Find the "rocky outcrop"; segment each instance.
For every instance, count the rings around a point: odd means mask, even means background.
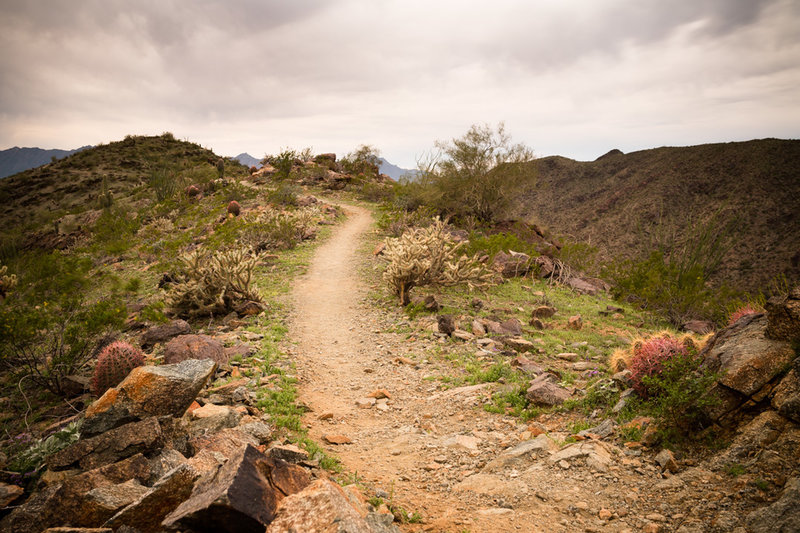
[[[779,499],[771,505],[759,509],[748,515],[746,522],[749,533],[786,533],[800,531],[800,478],[795,477],[788,480],[784,487],[784,491]]]
[[[767,337],[778,340],[792,342],[800,341],[800,286],[796,287],[787,295],[772,298],[766,303],[765,308],[769,317],[769,324],[766,330]]]

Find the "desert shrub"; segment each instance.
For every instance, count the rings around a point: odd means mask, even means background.
[[[464,136],[448,142],[437,142],[438,155],[420,164],[418,183],[425,202],[443,214],[457,218],[471,216],[482,222],[498,221],[512,214],[521,195],[535,187],[536,174],[527,163],[533,159],[533,152],[523,144],[513,144],[502,123],[494,130],[487,125],[473,125]]]
[[[763,308],[752,303],[748,303],[740,306],[735,309],[730,315],[728,321],[728,326],[732,325],[745,316],[756,314],[763,312]]]
[[[275,190],[270,192],[267,196],[268,201],[278,205],[293,206],[297,206],[298,202],[298,189],[294,186],[288,183],[281,183]]]
[[[385,184],[367,181],[360,186],[358,193],[359,198],[366,201],[378,203],[391,201],[394,194],[393,188],[390,186]]]
[[[491,284],[496,276],[474,257],[462,255],[460,249],[464,243],[454,243],[445,230],[445,224],[439,220],[429,227],[406,230],[401,237],[388,239],[384,251],[384,257],[389,263],[383,274],[383,278],[398,297],[402,305],[407,305],[410,301],[409,291],[415,287],[427,285],[443,286],[467,283],[470,288]]]
[[[95,242],[101,245],[106,252],[112,254],[122,253],[130,248],[135,244],[131,237],[137,233],[141,226],[141,221],[137,213],[127,210],[121,206],[114,206],[104,210],[95,223],[92,229]]]
[[[561,248],[557,254],[559,259],[564,263],[577,270],[584,272],[594,272],[598,266],[597,257],[599,252],[598,248],[587,243],[579,242],[567,241],[562,244]]]
[[[380,164],[380,151],[374,147],[369,145],[360,145],[357,149],[344,157],[340,162],[341,166],[346,172],[355,176],[362,174],[364,178],[368,178],[377,176]]]
[[[126,342],[116,341],[104,347],[99,353],[91,381],[92,391],[96,396],[100,396],[107,390],[119,384],[134,368],[144,365],[145,359],[143,352],[138,348]]]
[[[122,326],[127,313],[124,305],[116,294],[107,295],[100,301],[88,301],[87,296],[90,287],[98,281],[89,276],[90,263],[58,253],[29,256],[23,267],[19,288],[0,301],[0,331],[4,340],[0,345],[0,365],[13,372],[58,395],[63,394],[65,376],[78,374],[91,359],[98,340],[109,332]]]
[[[395,208],[391,205],[384,204],[381,208],[377,223],[378,227],[393,237],[398,237],[411,228],[424,227],[430,226],[435,219],[434,211],[427,207],[421,207],[414,211],[409,211]]]
[[[292,170],[295,160],[299,155],[293,150],[287,148],[282,150],[279,154],[271,156],[267,156],[262,160],[262,164],[271,164],[275,169],[274,178],[277,180],[283,180],[288,178]]]
[[[198,250],[189,253],[179,258],[179,267],[176,276],[178,281],[170,286],[165,302],[171,312],[179,316],[191,317],[221,315],[230,313],[236,305],[245,301],[261,301],[260,295],[251,287],[252,277],[258,258],[245,249],[226,250],[213,253],[204,253]]]
[[[178,191],[184,188],[185,184],[183,178],[176,168],[168,167],[167,166],[156,168],[151,170],[148,177],[147,183],[154,193],[157,202],[162,202],[166,200],[174,198]]]

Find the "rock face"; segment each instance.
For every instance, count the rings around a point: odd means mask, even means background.
[[[753,533],[787,533],[800,531],[800,478],[795,477],[788,480],[784,487],[784,491],[780,499],[768,506],[757,510],[748,516],[746,521],[748,530]]]
[[[164,526],[187,528],[199,532],[223,531],[228,532],[260,532],[275,519],[279,503],[287,496],[301,491],[310,482],[310,476],[304,469],[277,459],[268,457],[251,445],[247,445],[225,463],[214,478],[199,482],[192,495],[164,520]]]
[[[771,402],[772,405],[781,415],[794,421],[800,424],[800,376],[798,373],[798,366],[800,366],[800,358],[795,359],[795,368],[790,371],[783,379],[774,391],[774,395]]]
[[[194,359],[171,365],[137,367],[117,387],[107,390],[102,397],[93,403],[87,410],[82,429],[82,436],[90,437],[130,422],[153,416],[171,415],[180,418],[216,369],[216,363],[210,360],[199,360]]]
[[[761,313],[744,317],[731,326],[720,331],[709,340],[700,354],[708,368],[720,374],[715,390],[717,397],[721,400],[720,404],[710,410],[709,415],[713,420],[719,420],[733,413],[741,406],[749,402],[759,403],[770,397],[779,390],[781,394],[777,401],[782,405],[785,403],[784,412],[792,412],[795,395],[799,393],[793,384],[792,376],[783,376],[797,355],[789,342],[771,339],[764,335],[769,323],[767,317]],[[779,386],[779,381],[788,379],[783,386]]]
[[[769,324],[766,330],[767,337],[778,340],[791,342],[800,340],[800,286],[795,288],[787,295],[770,299],[765,306],[769,319]]]
[[[173,320],[166,324],[152,327],[145,331],[141,338],[140,344],[143,348],[147,348],[159,343],[165,342],[180,335],[190,334],[191,330],[191,326],[184,320],[178,319]]]
[[[178,363],[190,359],[209,359],[221,365],[227,363],[227,359],[223,345],[214,338],[204,335],[181,335],[174,338],[167,343],[164,349],[164,359],[165,363],[170,364]]]
[[[347,533],[399,533],[399,529],[392,524],[392,516],[367,512],[363,505],[348,496],[346,491],[331,481],[320,479],[309,485],[301,492],[287,497],[280,506],[277,516],[267,529],[265,533],[314,532]]]

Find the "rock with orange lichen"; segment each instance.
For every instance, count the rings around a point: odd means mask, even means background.
[[[202,360],[190,359],[176,364],[157,366],[145,366],[136,368],[116,387],[110,389],[87,409],[81,432],[82,437],[91,437],[133,421],[141,420],[148,417],[169,415],[181,418],[199,392],[213,374],[217,366],[214,361],[207,359]]]

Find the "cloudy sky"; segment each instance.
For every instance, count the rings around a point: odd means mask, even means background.
[[[769,137],[800,138],[800,1],[794,0],[423,0],[206,0],[0,0],[0,149],[23,145],[63,149],[118,140],[129,134],[159,134],[165,130],[229,156],[245,151],[257,157],[289,147],[344,154],[363,142],[377,147],[388,160],[408,168],[437,140],[462,135],[472,124],[505,122],[507,131],[541,156],[556,154],[589,161],[613,148],[629,151],[667,145],[684,145]]]

